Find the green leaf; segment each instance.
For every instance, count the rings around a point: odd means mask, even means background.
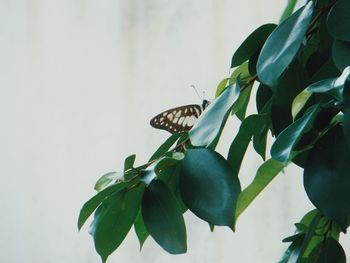
[[[258,128],[258,124],[260,123],[260,120],[265,117],[261,115],[251,115],[244,120],[241,125],[238,133],[232,143],[229,150],[227,160],[230,164],[233,170],[233,175],[238,176],[241,165],[244,155],[253,135]]]
[[[343,96],[344,100],[343,101],[343,110],[344,114],[343,119],[344,125],[343,129],[344,131],[345,139],[347,143],[348,148],[350,149],[350,79],[348,78],[344,85]]]
[[[159,158],[165,154],[170,148],[183,134],[184,133],[176,133],[174,134],[173,134],[160,146],[152,156],[149,161],[151,161]]]
[[[335,40],[332,47],[332,57],[334,62],[339,70],[342,71],[347,67],[350,66],[350,42],[339,41]]]
[[[329,13],[327,21],[327,25],[329,33],[337,40],[350,41],[350,16],[349,12],[350,8],[350,2],[347,0],[338,0],[333,7]]]
[[[274,159],[279,161],[283,163],[288,163],[291,154],[294,147],[303,135],[311,129],[314,121],[319,111],[319,105],[315,105],[310,107],[303,117],[300,118],[290,125],[284,130],[278,136],[271,148],[271,155]]]
[[[175,199],[175,198],[166,184],[159,180],[154,180],[146,189],[142,201],[142,206],[141,210],[145,225],[149,233],[158,244],[169,253],[174,254],[178,254],[185,253],[187,249],[186,240],[186,228],[182,213]]]
[[[300,46],[305,38],[305,34],[307,30],[313,14],[313,2],[309,1],[305,6],[297,11],[274,30],[266,41],[262,49],[257,65],[257,71],[259,79],[261,82],[271,87],[274,87],[279,77],[292,61],[298,51]]]
[[[240,81],[243,82],[247,81],[251,76],[248,69],[248,63],[244,63],[234,70],[230,77],[225,79],[220,82],[216,90],[215,97],[216,98],[230,85],[234,84],[238,78],[239,76]]]
[[[192,212],[200,218],[214,225],[233,226],[236,204],[240,189],[240,184],[238,178],[234,175],[231,167],[227,161],[219,154],[209,149],[203,148],[187,150],[182,165],[182,169],[180,177],[180,189],[183,201]]]
[[[250,85],[246,87],[241,92],[238,99],[237,100],[234,104],[231,111],[231,115],[236,114],[239,120],[243,121],[245,117],[249,101],[253,85]]]
[[[134,154],[129,156],[125,159],[124,164],[124,172],[132,168],[133,168],[134,163],[136,158],[136,155]]]
[[[238,81],[233,85],[228,87],[224,90],[220,96],[213,101],[197,120],[193,128],[189,131],[189,135],[192,145],[197,146],[202,146],[207,147],[213,146],[220,136],[221,132],[233,105],[238,98],[240,91],[240,87]]]
[[[102,202],[105,198],[126,188],[127,187],[131,186],[133,184],[130,182],[126,183],[124,182],[120,182],[120,183],[112,185],[106,188],[88,200],[83,206],[80,212],[78,220],[78,230],[79,228],[79,231],[86,221],[90,216]]]
[[[94,187],[95,190],[97,191],[101,191],[111,184],[114,180],[115,181],[123,179],[124,173],[116,172],[110,172],[103,175],[103,176],[99,178]]]
[[[260,84],[257,91],[256,98],[256,104],[258,113],[261,113],[265,106],[269,101],[271,101],[272,96],[272,92],[270,88],[269,87],[262,84]]]
[[[288,263],[295,262],[295,258],[297,258],[299,254],[300,250],[303,240],[304,236],[301,236],[294,241],[292,243],[285,252],[279,262],[280,263]]]
[[[252,202],[264,189],[282,170],[285,166],[284,164],[273,159],[269,159],[261,165],[257,171],[256,175],[254,179],[247,188],[244,189],[239,196],[235,216],[236,220]]]
[[[142,249],[143,245],[147,238],[148,238],[149,234],[147,230],[142,217],[141,210],[140,210],[135,220],[134,225],[134,229],[136,234],[139,241],[140,246],[140,250]]]
[[[310,257],[313,261],[311,262],[318,263],[346,263],[346,256],[344,251],[342,247],[337,240],[336,240],[332,238],[328,238],[323,242],[321,243],[315,248]]]
[[[335,221],[341,228],[344,233],[350,222],[349,218],[350,212],[350,179],[349,175],[350,165],[350,151],[346,144],[342,128],[340,126],[336,126],[326,133],[316,144],[312,150],[306,163],[304,171],[304,186],[307,194],[312,203],[328,218]]]
[[[95,247],[103,262],[106,262],[109,255],[117,249],[124,239],[132,226],[139,210],[141,199],[144,189],[144,185],[141,184],[129,190],[125,189],[115,193],[107,197],[98,208],[95,213],[93,221],[90,228],[90,232],[94,239]]]
[[[279,22],[281,23],[289,17],[293,12],[297,2],[297,0],[288,0],[288,3],[284,10],[284,11],[281,17]]]
[[[256,52],[260,50],[263,45],[268,37],[271,33],[276,27],[278,25],[272,24],[265,24],[258,28],[248,36],[245,40],[236,51],[232,57],[231,68],[241,65],[244,62],[251,58]]]
[[[145,169],[141,170],[141,176],[140,181],[141,181],[147,185],[148,185],[155,179],[162,169],[177,165],[179,161],[180,161],[184,158],[184,154],[180,152],[173,152],[165,155],[160,159],[156,161],[150,165]]]
[[[294,121],[296,117],[304,107],[311,96],[313,94],[311,93],[306,89],[299,93],[295,98],[293,101],[292,106],[292,115]]]

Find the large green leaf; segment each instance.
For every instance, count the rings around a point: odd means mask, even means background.
[[[350,151],[346,144],[342,128],[340,126],[336,126],[326,133],[316,144],[312,150],[306,163],[304,171],[304,186],[307,194],[312,203],[328,218],[335,221],[340,226],[343,231],[345,231],[350,222],[349,218],[350,214],[350,179],[349,175],[350,167]]]
[[[231,167],[227,161],[219,154],[209,149],[203,148],[188,150],[182,163],[182,169],[180,177],[180,189],[183,201],[193,213],[202,219],[214,225],[219,225],[232,226],[234,219],[237,199],[240,192],[240,184],[238,178],[234,175]]]
[[[269,159],[264,163],[260,166],[253,181],[251,182],[249,186],[244,189],[239,196],[236,211],[235,218],[237,219],[252,202],[264,189],[282,170],[285,166],[284,164],[273,159]]]
[[[344,251],[342,247],[337,240],[336,240],[332,238],[327,238],[315,248],[310,257],[310,262],[317,263],[346,263],[346,256]]]
[[[239,80],[233,85],[228,87],[223,91],[219,97],[214,100],[202,114],[196,122],[196,123],[189,133],[190,140],[193,146],[202,146],[206,147],[211,146],[216,143],[222,131],[223,127],[226,122],[229,113],[233,105],[239,96],[240,91]]]
[[[236,51],[232,57],[231,68],[241,65],[244,62],[251,58],[256,52],[260,50],[263,45],[268,37],[271,33],[276,27],[278,25],[272,24],[265,24],[256,29],[256,30],[249,35]]]
[[[303,135],[311,129],[314,121],[319,111],[319,105],[315,105],[310,107],[303,117],[300,118],[293,123],[280,133],[271,148],[271,155],[274,159],[279,161],[283,163],[288,163],[291,154],[294,147]]]
[[[339,70],[343,71],[346,67],[350,66],[350,42],[339,41],[335,40],[332,47],[332,57],[334,62]]]
[[[244,120],[241,125],[238,133],[234,139],[231,145],[228,153],[227,160],[230,164],[233,170],[234,176],[238,176],[241,164],[247,148],[250,142],[252,137],[255,133],[259,126],[261,119],[265,117],[261,115],[251,115]]]
[[[93,221],[90,228],[90,232],[94,239],[95,248],[101,257],[102,261],[105,262],[110,254],[118,248],[126,236],[134,222],[140,207],[141,200],[144,189],[144,185],[140,184],[138,186],[131,189],[125,189],[107,197],[98,208],[95,213]]]
[[[132,183],[131,182],[125,183],[126,182],[122,182],[117,184],[109,186],[88,200],[83,206],[80,212],[78,220],[78,229],[80,230],[83,225],[90,216],[102,202],[105,198],[126,188],[127,187],[132,185]]]
[[[282,73],[292,61],[296,54],[305,37],[305,35],[312,17],[313,11],[313,2],[309,1],[305,6],[301,8],[288,18],[272,32],[262,49],[257,65],[257,71],[259,79],[261,82],[269,86],[273,87]]]
[[[186,229],[181,210],[174,196],[166,184],[159,180],[154,180],[146,189],[142,201],[142,216],[146,227],[149,233],[158,244],[169,253],[174,254],[178,254],[185,253],[187,249],[186,240]]]
[[[350,2],[347,0],[338,0],[333,7],[329,13],[327,21],[328,30],[331,35],[336,39],[346,41],[350,41],[350,12],[349,14],[350,6]]]

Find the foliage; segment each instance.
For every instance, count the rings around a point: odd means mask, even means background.
[[[345,252],[338,241],[340,232],[345,233],[350,223],[350,28],[350,2],[346,0],[311,0],[293,13],[297,0],[289,0],[279,25],[267,24],[256,29],[242,44],[233,55],[231,65],[234,69],[232,75],[220,82],[216,90],[216,98],[202,114],[191,131],[174,134],[167,139],[152,156],[149,162],[138,167],[134,167],[135,155],[127,156],[123,173],[109,173],[101,177],[94,187],[99,192],[83,205],[78,222],[79,230],[88,218],[94,213],[90,232],[94,240],[96,249],[105,263],[110,254],[119,247],[133,224],[141,247],[149,235],[166,251],[173,254],[185,253],[187,249],[186,230],[183,214],[188,210],[210,224],[212,230],[216,226],[227,226],[234,230],[236,220],[282,169],[292,162],[304,169],[304,185],[307,195],[316,208],[304,216],[296,226],[296,233],[282,241],[291,243],[279,262],[345,262]],[[241,190],[239,175],[241,165],[248,146],[252,142],[257,153],[265,160],[266,156],[266,137],[269,132],[276,138],[270,150],[270,158],[259,167],[255,177],[249,186]],[[241,120],[240,130],[233,138],[227,157],[214,151],[226,122],[234,114]],[[245,117],[251,91],[256,88],[257,113]]]

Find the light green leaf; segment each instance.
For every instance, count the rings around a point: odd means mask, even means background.
[[[120,180],[123,179],[124,175],[124,173],[118,172],[110,172],[103,175],[103,176],[99,178],[94,187],[94,188],[96,191],[100,191],[104,189],[108,186],[114,181]]]
[[[303,109],[307,102],[310,97],[313,94],[306,89],[297,95],[293,101],[292,106],[292,113],[293,121],[294,121],[296,117],[302,109]]]
[[[274,159],[286,164],[289,161],[293,148],[304,134],[309,131],[312,127],[314,121],[320,109],[318,105],[314,105],[308,109],[304,116],[300,118],[290,125],[284,130],[278,136],[271,148],[271,155]]]
[[[257,65],[257,71],[259,79],[261,82],[271,87],[275,86],[278,79],[291,62],[298,51],[300,46],[305,38],[305,34],[307,30],[313,14],[313,2],[309,1],[306,5],[293,14],[274,30],[266,41],[262,49]]]
[[[234,175],[231,167],[227,161],[219,154],[209,149],[203,148],[187,150],[182,165],[182,169],[179,182],[180,184],[181,195],[184,202],[191,211],[200,218],[214,225],[232,226],[234,221],[234,217],[237,199],[240,191],[240,184],[238,178]]]
[[[236,220],[245,210],[252,202],[265,188],[282,170],[285,166],[284,164],[273,159],[269,159],[261,165],[257,171],[256,175],[254,179],[249,186],[242,191],[238,198],[237,208],[235,216]]]
[[[288,0],[288,3],[284,10],[284,11],[281,17],[279,22],[281,23],[289,17],[293,12],[297,2],[297,0]]]
[[[169,253],[174,254],[178,254],[185,253],[187,249],[186,238],[186,229],[184,220],[180,209],[175,198],[166,184],[159,180],[154,180],[146,189],[142,201],[142,216],[146,227],[149,233],[158,244]]]
[[[219,97],[214,100],[202,114],[196,122],[193,128],[190,130],[189,135],[192,145],[197,146],[212,147],[218,140],[221,134],[223,127],[226,122],[228,115],[231,110],[233,105],[238,98],[240,91],[240,87],[238,81],[235,84],[226,88]]]

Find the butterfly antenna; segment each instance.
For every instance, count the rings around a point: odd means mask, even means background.
[[[201,96],[200,96],[198,91],[194,85],[193,84],[189,87],[193,88],[198,97],[202,100]]]

